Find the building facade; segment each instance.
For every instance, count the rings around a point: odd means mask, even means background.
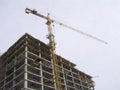
[[[50,52],[50,48],[49,46],[28,34],[25,34],[12,46],[0,57],[0,90],[56,90],[54,81],[53,77],[54,78],[53,66],[51,57]],[[75,68],[76,65],[73,63],[58,55],[57,55],[59,71],[60,71],[60,79],[62,90],[94,90],[94,83],[91,76]]]

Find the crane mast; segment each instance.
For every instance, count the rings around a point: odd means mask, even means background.
[[[60,74],[58,66],[58,62],[55,50],[56,47],[54,46],[56,46],[54,36],[52,30],[51,23],[52,23],[50,19],[49,15],[48,13],[47,23],[46,23],[48,26],[48,36],[50,49],[53,62],[53,66],[54,74],[55,75],[54,78],[55,83],[56,87],[56,90],[62,90],[61,86],[60,82],[61,84],[60,79]]]
[[[53,21],[50,19],[49,15],[49,13],[47,17],[38,13],[37,12],[37,11],[26,8],[25,12],[28,14],[31,13],[38,16],[43,18],[47,20],[47,23],[46,23],[48,27],[48,37],[47,38],[49,39],[49,43],[50,49],[52,60],[53,65],[54,75],[53,79],[55,83],[56,90],[62,90],[61,86],[60,75],[59,69],[58,66],[58,62],[55,50],[56,46],[54,37],[51,24],[52,24]]]

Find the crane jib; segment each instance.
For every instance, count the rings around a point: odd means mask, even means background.
[[[35,10],[32,10],[28,8],[26,8],[25,11],[27,14],[31,13],[36,15],[47,20],[51,22],[51,23],[55,23],[61,26],[65,27],[69,29],[77,32],[91,38],[96,40],[105,44],[109,44],[107,42],[96,37],[87,33],[80,30],[74,28],[70,26],[60,22],[52,19],[50,18],[48,18],[48,16],[43,15],[39,13]],[[48,19],[49,19],[50,20],[48,20]]]

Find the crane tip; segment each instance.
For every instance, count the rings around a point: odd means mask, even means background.
[[[29,14],[30,12],[29,8],[26,8],[25,11],[25,13]]]

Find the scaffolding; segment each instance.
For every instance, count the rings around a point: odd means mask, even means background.
[[[12,46],[0,57],[0,90],[56,90],[55,87],[56,84],[54,80],[53,79],[55,75],[54,76],[54,72],[53,68],[54,68],[50,53],[50,47],[44,43],[35,38],[30,35],[26,33],[25,35],[24,35]],[[59,70],[60,76],[60,82],[62,90],[94,90],[94,83],[91,76],[75,68],[76,65],[68,60],[58,55],[55,56],[57,56],[58,64],[57,66]]]

